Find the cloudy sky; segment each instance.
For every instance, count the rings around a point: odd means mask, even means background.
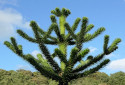
[[[119,49],[111,54],[107,56],[105,56],[105,58],[109,58],[111,61],[108,65],[100,70],[102,72],[106,72],[104,73],[111,74],[120,71],[121,71],[125,72],[125,21],[125,10],[124,12],[125,6],[125,0],[43,0],[0,0],[0,67],[1,69],[10,70],[24,69],[34,71],[36,70],[29,64],[21,58],[15,54],[4,45],[3,46],[3,42],[6,40],[10,41],[9,38],[13,36],[14,37],[15,37],[18,42],[18,44],[22,44],[24,53],[29,53],[33,55],[35,58],[37,53],[41,53],[37,45],[33,43],[29,42],[18,35],[16,32],[17,29],[21,29],[29,35],[33,37],[33,33],[30,27],[29,28],[29,24],[31,20],[35,20],[41,28],[47,31],[51,23],[50,19],[50,15],[51,15],[50,11],[55,9],[57,7],[70,9],[71,13],[71,14],[67,19],[67,23],[68,21],[71,26],[77,17],[81,18],[85,16],[89,18],[89,24],[93,24],[96,26],[89,32],[92,33],[95,31],[100,27],[105,27],[106,31],[104,32],[99,36],[93,40],[87,43],[83,44],[83,48],[87,48],[91,49],[90,54],[95,56],[102,52],[103,50],[103,45],[104,37],[106,34],[110,36],[110,40],[109,45],[111,44],[113,40],[117,38],[121,38],[122,42],[118,45]],[[49,49],[50,53],[53,53],[54,48],[57,48],[57,46],[46,45]],[[68,56],[69,56],[71,48],[75,47],[70,45],[67,49]],[[81,29],[77,28],[76,33]],[[58,58],[54,58],[57,60],[58,64],[59,62]],[[54,31],[52,34],[54,35]]]

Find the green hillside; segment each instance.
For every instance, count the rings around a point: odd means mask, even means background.
[[[16,71],[12,70],[8,71],[1,69],[0,70],[0,85],[56,85],[59,83],[51,80],[50,80],[43,76],[38,72],[33,72],[21,69]],[[68,84],[71,85],[125,85],[125,73],[123,72],[119,72],[112,74],[109,76],[105,73],[103,72],[97,72],[95,73],[90,75],[86,77],[77,79],[78,80],[73,80]]]

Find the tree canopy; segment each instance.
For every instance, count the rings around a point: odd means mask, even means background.
[[[46,33],[42,28],[41,29],[35,21],[31,21],[30,24],[34,34],[34,38],[31,37],[21,30],[22,29],[17,30],[17,33],[25,39],[29,41],[30,42],[37,43],[42,53],[43,54],[37,54],[37,60],[33,55],[29,54],[24,54],[22,45],[18,45],[18,44],[15,38],[13,37],[10,38],[11,42],[5,41],[4,44],[9,48],[16,54],[21,57],[35,67],[41,74],[50,79],[55,80],[59,82],[59,85],[68,85],[68,81],[69,82],[72,80],[87,76],[93,73],[94,73],[105,66],[105,65],[109,63],[110,60],[108,59],[103,59],[105,55],[108,55],[113,52],[118,48],[118,43],[122,41],[121,40],[120,38],[115,39],[110,46],[109,44],[108,46],[109,40],[109,35],[105,35],[104,38],[103,52],[96,56],[91,56],[93,55],[86,56],[90,51],[90,49],[86,48],[82,49],[83,45],[83,43],[88,43],[86,42],[90,41],[95,38],[102,33],[106,29],[103,27],[101,27],[98,29],[92,34],[88,33],[94,26],[93,24],[88,24],[88,18],[86,17],[81,18],[77,18],[72,26],[71,27],[67,21],[66,23],[66,18],[71,14],[70,10],[64,8],[63,7],[61,11],[59,8],[55,8],[57,9],[51,11],[52,14],[54,14],[50,16],[52,23]],[[53,54],[51,54],[45,44],[57,45],[60,47],[55,49]],[[67,59],[67,46],[70,45],[75,45],[75,47],[71,50],[69,59]],[[61,66],[60,67],[54,59],[56,57],[58,57],[59,58],[61,62]],[[75,34],[75,30],[76,30],[80,22],[81,20],[81,25],[80,30],[79,32]],[[88,70],[84,70],[87,68],[95,64],[96,64],[97,64],[95,67],[92,68]],[[51,35],[52,31],[54,31],[57,36],[58,37],[55,37]],[[74,66],[77,62],[81,62],[80,63],[76,68],[73,68]],[[56,19],[56,18],[56,17],[59,18],[59,26]],[[65,30],[69,31],[68,32],[68,34],[65,34]],[[86,57],[88,58],[84,61],[81,59],[85,58]],[[43,56],[44,54],[45,58],[44,60]],[[99,62],[98,65],[97,63],[98,62]]]

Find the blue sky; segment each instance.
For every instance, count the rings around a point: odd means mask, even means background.
[[[41,28],[47,31],[51,23],[50,19],[50,15],[51,15],[50,11],[55,9],[57,7],[70,9],[71,13],[66,19],[69,24],[72,25],[74,21],[77,17],[81,18],[85,16],[89,18],[89,24],[94,24],[95,27],[90,31],[90,33],[94,33],[99,27],[105,27],[106,31],[104,32],[96,38],[91,41],[87,43],[83,44],[83,49],[86,48],[90,48],[91,52],[89,53],[96,56],[97,55],[103,51],[103,43],[105,34],[110,35],[110,40],[109,45],[111,44],[113,40],[117,38],[121,38],[122,42],[118,45],[120,47],[116,51],[111,54],[107,56],[105,56],[105,58],[109,58],[111,61],[106,67],[101,69],[100,71],[105,73],[110,74],[120,71],[121,71],[125,72],[125,50],[124,52],[125,46],[125,10],[124,12],[125,6],[125,0],[43,0],[0,0],[0,67],[1,69],[10,70],[24,69],[28,70],[35,71],[35,70],[32,66],[15,54],[4,45],[3,44],[4,41],[9,39],[12,36],[16,38],[17,42],[23,46],[23,49],[24,53],[29,53],[35,56],[36,56],[37,53],[40,53],[39,49],[37,44],[31,43],[19,36],[16,32],[17,29],[21,29],[29,35],[33,37],[33,34],[31,28],[29,27],[29,23],[31,20],[35,20]],[[50,53],[53,53],[54,48],[58,47],[56,46],[46,45],[49,49]],[[69,57],[70,49],[75,46],[70,46],[66,49]],[[80,28],[78,27],[75,33],[79,32]],[[55,59],[59,62],[57,58]],[[54,35],[54,32],[51,34]]]

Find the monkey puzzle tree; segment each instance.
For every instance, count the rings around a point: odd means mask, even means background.
[[[94,26],[93,24],[89,24],[88,26],[88,19],[87,17],[83,17],[82,20],[79,18],[77,18],[72,26],[69,25],[66,21],[66,19],[70,13],[70,10],[64,8],[63,7],[61,11],[59,8],[55,8],[57,9],[51,11],[52,14],[54,14],[50,16],[52,23],[49,28],[47,32],[46,32],[39,27],[35,21],[31,21],[30,23],[30,27],[31,26],[35,36],[35,38],[33,38],[29,36],[21,30],[17,30],[17,33],[25,39],[31,42],[36,43],[38,44],[40,49],[42,53],[37,55],[38,58],[37,59],[33,56],[30,54],[24,54],[22,48],[22,46],[17,44],[15,38],[11,37],[11,43],[7,41],[4,42],[5,45],[9,48],[15,53],[27,61],[32,65],[43,75],[51,79],[55,80],[59,82],[59,85],[68,85],[68,81],[69,82],[74,79],[81,78],[79,77],[84,77],[97,71],[104,66],[110,61],[109,59],[103,59],[104,57],[104,56],[109,54],[114,51],[118,48],[117,44],[122,40],[120,39],[115,39],[113,43],[109,46],[108,47],[109,37],[108,35],[105,35],[104,40],[103,52],[100,54],[94,57],[92,56],[88,56],[86,60],[86,61],[81,60],[88,54],[90,50],[88,48],[82,49],[82,44],[87,42],[93,39],[103,32],[106,29],[103,27],[100,28],[92,34],[88,33]],[[51,55],[45,44],[57,45],[60,47],[55,49],[53,55],[52,53]],[[70,58],[68,59],[66,58],[67,54],[67,46],[70,45],[75,45],[75,46],[71,51]],[[81,21],[82,22],[81,27],[81,31],[76,34],[74,32],[80,22]],[[97,66],[92,68],[88,70],[84,70],[94,64],[95,64],[102,59],[103,61],[98,64]],[[61,66],[60,67],[54,59],[54,57],[59,57],[59,58],[61,62]],[[55,37],[51,35],[52,31],[55,31],[57,37]],[[74,69],[74,65],[78,62],[80,62],[80,64],[76,67]],[[57,23],[56,17],[59,17],[59,26]],[[68,34],[65,34],[65,28],[68,32]],[[44,54],[45,58],[43,56]]]

